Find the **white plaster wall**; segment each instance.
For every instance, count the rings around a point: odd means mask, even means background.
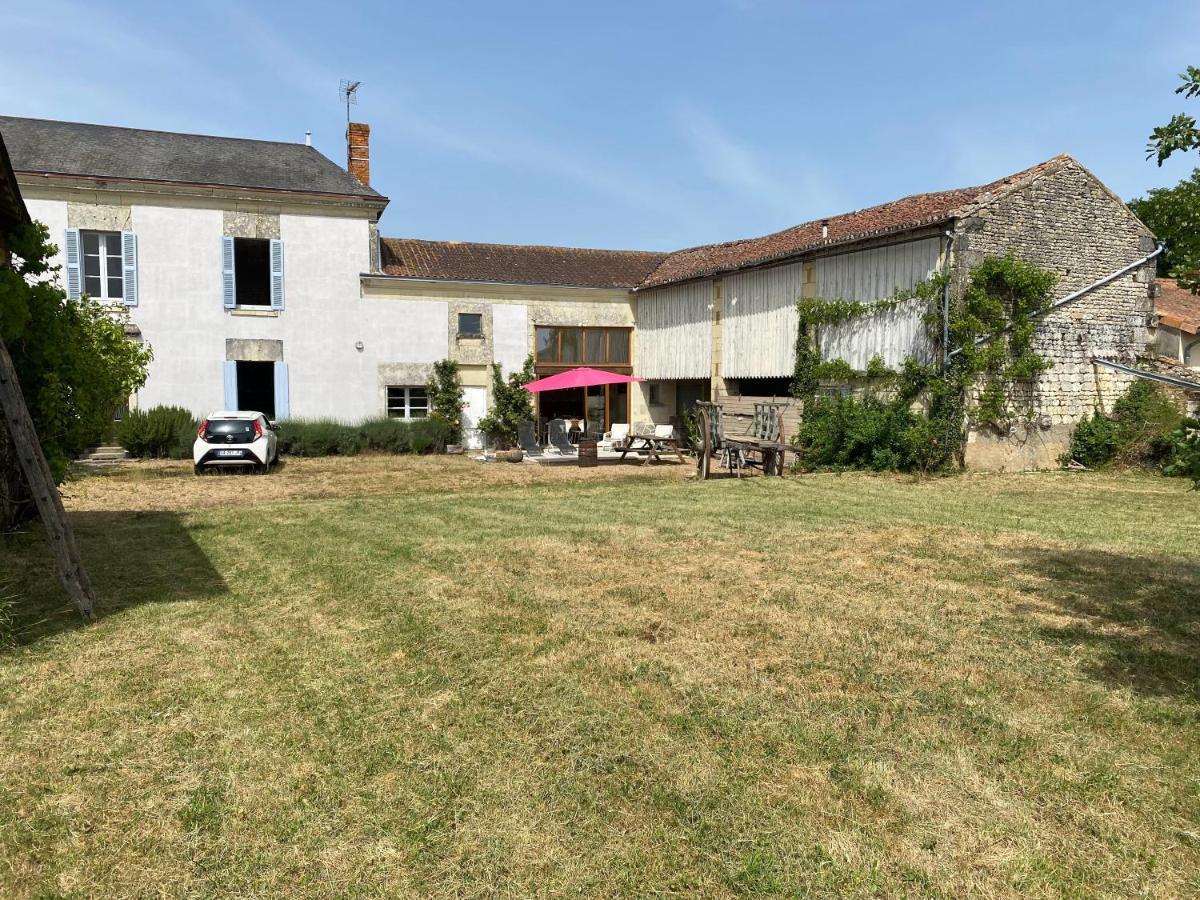
[[[494,304],[492,309],[493,345],[494,361],[500,363],[504,376],[521,369],[530,351],[529,336],[528,307],[522,304]]]
[[[67,208],[67,203],[63,201],[38,199],[26,199],[25,204],[32,218],[45,224],[49,229],[49,240],[59,248],[59,252],[54,259],[54,264],[61,267],[64,263],[63,254],[64,234],[68,225]],[[61,272],[57,276],[65,285],[65,273]]]
[[[139,243],[139,306],[130,312],[156,355],[146,385],[139,394],[139,405],[178,404],[201,416],[224,405],[223,374],[226,338],[282,340],[283,358],[288,365],[290,414],[293,418],[331,417],[351,421],[384,413],[378,379],[378,364],[393,362],[432,362],[447,356],[446,305],[361,299],[358,276],[369,268],[368,222],[360,218],[282,214],[279,223],[285,258],[285,309],[277,316],[241,316],[222,308],[220,254],[223,220],[222,211],[158,206],[133,206],[132,216]]]

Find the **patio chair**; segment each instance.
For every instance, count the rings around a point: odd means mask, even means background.
[[[603,434],[601,438],[600,443],[608,447],[616,449],[620,449],[628,442],[630,434],[630,427],[628,423],[614,423],[609,431]]]
[[[653,428],[653,436],[657,438],[670,439],[675,437],[675,427],[670,424],[656,424]]]
[[[543,449],[537,441],[534,422],[530,420],[518,422],[517,432],[518,436],[518,444],[522,451],[528,456],[534,457],[543,455]]]
[[[577,454],[577,448],[570,443],[567,432],[565,419],[552,419],[549,423],[548,439],[553,449],[557,450],[561,455],[573,455]]]

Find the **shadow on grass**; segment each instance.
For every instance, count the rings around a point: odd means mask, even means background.
[[[1037,573],[1038,584],[1035,590],[1050,603],[1080,621],[1066,627],[1043,627],[1039,633],[1048,640],[1089,650],[1086,672],[1110,685],[1128,688],[1145,695],[1185,697],[1200,701],[1200,565],[1195,560],[1134,556],[1098,550],[1065,550],[1044,548],[1027,551],[1026,572]]]
[[[178,514],[169,512],[97,512],[72,512],[71,517],[84,563],[98,599],[98,612],[101,619],[137,605],[207,598],[228,593],[225,582],[196,542]],[[52,555],[39,522],[34,522],[22,533],[0,537],[0,598],[6,599],[6,612],[11,621],[0,635],[0,650],[31,645],[45,637],[80,627],[83,622],[58,581]]]

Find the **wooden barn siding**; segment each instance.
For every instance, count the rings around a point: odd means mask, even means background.
[[[711,279],[644,291],[637,294],[635,315],[637,327],[635,374],[648,379],[670,379],[709,378],[711,374],[711,315],[709,307],[713,301],[713,287]]]
[[[780,377],[792,374],[797,320],[795,306],[803,291],[803,262],[731,275],[725,279],[725,316],[722,332],[722,375],[727,378]],[[827,299],[868,300],[880,299],[922,281],[937,267],[940,248],[939,238],[933,238],[818,259],[815,263],[815,296]],[[887,313],[883,313],[836,328],[826,328],[820,338],[822,352],[825,359],[843,358],[854,368],[862,370],[877,352],[893,367],[909,354],[926,352],[920,309],[915,304]]]

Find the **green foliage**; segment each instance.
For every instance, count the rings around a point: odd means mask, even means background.
[[[1089,468],[1098,468],[1108,465],[1115,455],[1118,442],[1118,431],[1116,423],[1098,410],[1090,417],[1085,415],[1077,425],[1072,433],[1070,446],[1063,459],[1064,463],[1073,461]]]
[[[820,362],[815,368],[814,373],[819,381],[847,382],[855,380],[859,374],[844,360],[839,358],[832,360]]]
[[[173,406],[157,406],[144,411],[139,409],[129,410],[116,426],[115,431],[117,442],[133,456],[141,458],[159,458],[182,459],[190,457],[199,424],[189,409]]]
[[[113,414],[144,381],[152,351],[128,339],[121,325],[99,305],[88,301],[67,301],[56,277],[57,269],[47,262],[57,251],[44,224],[33,223],[11,239],[14,269],[0,268],[0,336],[6,342],[47,461],[56,478],[61,480],[68,461],[105,435],[111,427]]]
[[[864,374],[869,379],[880,379],[893,377],[896,373],[887,367],[882,356],[876,353],[869,361]]]
[[[1181,113],[1175,115],[1166,125],[1157,127],[1153,130],[1147,148],[1147,159],[1155,157],[1159,166],[1176,152],[1185,152],[1200,148],[1200,131],[1194,117]],[[1181,94],[1188,98],[1200,97],[1200,67],[1188,66],[1185,72],[1179,76],[1182,82],[1175,90],[1176,94]]]
[[[1091,468],[1109,466],[1157,468],[1171,460],[1174,444],[1174,432],[1181,427],[1182,415],[1177,407],[1157,384],[1140,379],[1114,404],[1111,417],[1097,411],[1091,418],[1085,417],[1076,427],[1063,462],[1074,461]]]
[[[368,419],[357,426],[332,420],[288,420],[277,424],[280,454],[303,457],[353,456],[366,451],[396,454],[421,454],[441,451],[446,443],[446,423],[431,418],[408,420],[385,418]]]
[[[1176,277],[1181,284],[1195,291],[1200,289],[1200,169],[1194,169],[1190,177],[1171,188],[1151,189],[1146,198],[1137,198],[1129,202],[1130,209],[1167,245],[1167,250],[1157,258],[1158,275]]]
[[[532,395],[523,386],[534,379],[534,361],[531,353],[527,358],[521,371],[511,373],[506,380],[502,375],[499,363],[493,365],[493,376],[491,406],[490,412],[479,420],[478,427],[498,450],[514,446],[517,441],[517,427],[520,422],[533,419]]]
[[[914,471],[923,473],[944,468],[948,459],[936,423],[910,409],[907,404],[869,394],[859,398],[847,396],[815,399],[806,413],[794,441],[803,451],[803,466],[813,469],[852,469]]]
[[[1192,418],[1183,419],[1179,427],[1170,436],[1172,442],[1171,461],[1164,469],[1164,473],[1168,475],[1189,478],[1192,482],[1192,491],[1200,490],[1200,420]]]
[[[459,367],[456,361],[446,359],[435,363],[432,377],[427,387],[430,404],[430,417],[440,423],[442,432],[448,444],[460,444],[462,440],[462,418],[464,399],[463,389],[459,377]]]

